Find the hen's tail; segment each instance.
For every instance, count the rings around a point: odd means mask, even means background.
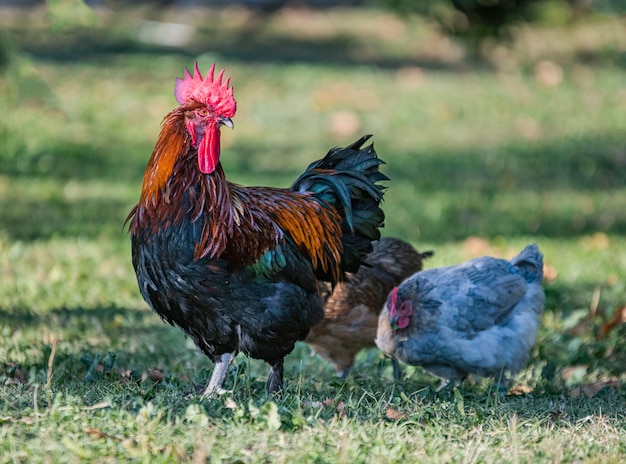
[[[511,260],[511,263],[520,270],[520,273],[528,283],[541,283],[543,276],[543,255],[539,250],[538,246],[534,243],[525,247],[520,254]]]
[[[423,269],[423,261],[435,255],[433,251],[419,252],[410,244],[402,240],[391,237],[385,237],[373,243],[373,251],[367,255],[362,264],[385,272],[395,282],[394,286],[399,284],[402,280]]]
[[[372,241],[380,239],[379,228],[383,226],[384,214],[380,206],[383,195],[384,187],[378,183],[390,179],[379,171],[379,165],[384,163],[377,155],[372,144],[361,148],[372,135],[366,135],[345,148],[334,148],[322,159],[311,164],[290,188],[294,191],[303,192],[311,192],[319,201],[338,212],[341,217],[342,239],[343,247],[342,272],[356,272],[364,255],[372,250]],[[319,275],[320,280],[332,280],[330,275]]]

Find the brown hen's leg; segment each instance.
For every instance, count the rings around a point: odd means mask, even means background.
[[[391,360],[393,371],[393,377],[395,381],[401,381],[403,377],[403,373],[402,368],[399,362],[396,358],[391,358]]]
[[[267,382],[266,387],[268,394],[282,391],[283,387],[283,380],[284,364],[283,366],[284,359],[281,358],[280,360],[270,363],[270,371]]]
[[[352,368],[352,366],[350,366],[342,370],[337,371],[337,374],[340,379],[345,380],[346,380]]]
[[[204,397],[210,396],[214,394],[219,395],[225,393],[226,391],[222,389],[225,377],[229,366],[235,356],[235,352],[222,354],[220,358],[216,363],[212,375],[208,384],[202,395]]]

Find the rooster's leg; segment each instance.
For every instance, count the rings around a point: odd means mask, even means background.
[[[213,394],[221,394],[225,392],[222,388],[223,383],[229,366],[235,356],[235,352],[223,354],[216,363],[210,380],[206,388],[201,395],[204,397],[210,396]]]
[[[270,394],[281,391],[283,388],[283,377],[284,367],[283,363],[284,361],[281,357],[281,359],[270,363],[270,367],[271,366],[266,387],[268,394]]]

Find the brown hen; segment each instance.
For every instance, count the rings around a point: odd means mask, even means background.
[[[305,341],[318,354],[333,364],[340,378],[345,378],[352,368],[356,354],[362,349],[373,347],[380,313],[390,291],[407,277],[422,269],[422,260],[433,255],[432,251],[420,253],[409,244],[401,240],[387,237],[373,243],[373,251],[367,255],[363,264],[356,273],[347,273],[345,280],[333,289],[329,283],[320,282],[320,293],[325,303],[323,320],[312,328]],[[401,374],[397,362],[393,359],[394,377],[399,378]]]

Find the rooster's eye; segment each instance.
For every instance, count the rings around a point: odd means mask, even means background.
[[[204,117],[208,115],[209,113],[207,109],[206,108],[202,108],[197,111],[197,113],[198,115]]]

